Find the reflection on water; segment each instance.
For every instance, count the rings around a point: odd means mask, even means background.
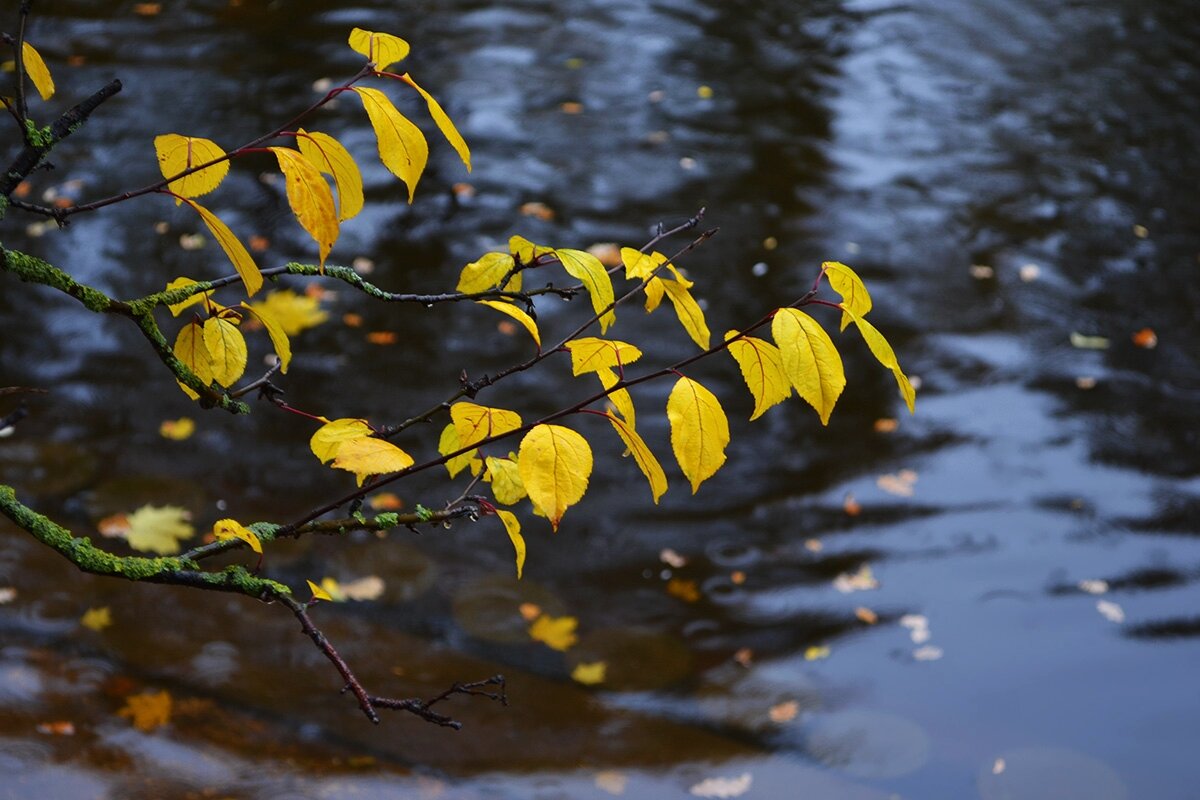
[[[655,508],[634,468],[606,450],[587,499],[554,537],[531,523],[525,581],[512,581],[509,545],[496,525],[301,543],[270,554],[271,574],[298,586],[307,577],[384,577],[380,600],[319,608],[320,623],[379,692],[432,695],[452,681],[507,674],[512,706],[451,701],[466,730],[456,734],[397,718],[374,730],[336,696],[335,676],[278,610],[229,598],[80,578],[29,540],[1,526],[0,586],[18,590],[0,619],[0,797],[534,797],[681,796],[705,779],[753,777],[746,797],[1191,797],[1195,783],[1197,622],[1200,285],[1196,280],[1200,15],[1187,4],[833,0],[454,3],[188,3],[150,18],[76,2],[47,7],[32,33],[55,65],[81,54],[83,66],[55,68],[65,97],[119,74],[127,89],[63,150],[59,172],[38,174],[36,193],[70,176],[90,198],[153,180],[152,136],[170,130],[245,142],[306,102],[312,82],[356,68],[338,33],[354,25],[399,32],[416,45],[409,69],[447,104],[473,146],[476,170],[467,178],[448,147],[436,146],[416,204],[408,207],[380,166],[358,109],[343,103],[321,122],[363,156],[370,211],[344,227],[334,258],[369,257],[386,288],[442,290],[465,263],[514,232],[557,244],[640,243],[651,224],[685,218],[704,204],[722,233],[686,262],[721,331],[803,292],[821,259],[848,261],[873,285],[877,321],[923,386],[917,417],[901,417],[889,376],[847,344],[849,388],[827,430],[795,405],[735,428],[729,466],[692,499],[682,483]],[[0,294],[0,384],[49,387],[13,438],[0,440],[0,478],[81,533],[109,514],[147,502],[185,505],[201,525],[221,517],[289,519],[329,494],[327,474],[300,456],[309,430],[266,407],[247,420],[204,415],[192,440],[164,443],[157,423],[196,411],[160,377],[130,326],[95,318],[49,292],[8,284]],[[440,400],[463,368],[476,375],[525,357],[527,342],[488,332],[495,318],[444,308],[398,313],[342,291],[327,302],[333,317],[361,314],[361,329],[332,322],[304,334],[285,387],[295,406],[388,422]],[[213,275],[211,254],[178,247],[195,222],[160,200],[146,199],[35,238],[16,215],[5,221],[4,243],[48,256],[121,297],[150,292],[175,275]],[[233,229],[270,240],[266,261],[308,256],[308,244],[255,162],[235,171],[215,201]],[[558,369],[493,388],[481,401],[537,414],[578,391]],[[579,619],[580,644],[565,656],[527,640],[520,604]],[[172,726],[147,735],[115,715],[126,695],[166,688],[176,700]],[[741,420],[752,408],[728,363],[696,368]],[[665,452],[664,386],[635,391],[646,438]],[[621,325],[659,341],[662,364],[690,352],[673,328],[626,313]],[[591,690],[569,680],[572,667],[595,659],[609,662],[610,684]],[[443,502],[446,487],[427,479],[402,488],[406,504]],[[83,611],[110,606],[115,624],[100,633],[77,628]],[[1110,338],[1107,351],[1073,348],[1071,333]],[[365,332],[395,331],[403,347],[366,345]],[[545,306],[541,324],[565,326],[572,307]],[[909,497],[878,477],[915,472]],[[70,719],[74,736],[38,733],[37,725]],[[549,220],[519,214],[534,201],[555,211]],[[1151,327],[1158,347],[1137,347],[1131,334]]]

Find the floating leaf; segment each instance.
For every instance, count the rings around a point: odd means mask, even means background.
[[[739,797],[750,789],[753,779],[749,772],[733,778],[717,777],[708,778],[692,786],[688,791],[694,796],[706,798],[718,798],[725,799]]]
[[[154,693],[148,692],[127,697],[125,706],[118,712],[118,716],[129,717],[134,727],[143,732],[148,732],[165,725],[170,721],[172,702],[170,694],[166,691]]]
[[[191,437],[195,430],[195,421],[187,417],[183,417],[176,420],[165,420],[160,424],[159,433],[163,438],[175,441],[180,441],[185,440]]]
[[[194,294],[186,300],[168,307],[172,315],[176,317],[185,309],[193,305],[201,303],[211,298],[213,293],[211,292],[201,292]],[[170,291],[199,283],[199,282],[187,277],[180,277],[173,280],[166,285],[165,291]]]
[[[1108,621],[1119,624],[1125,622],[1125,613],[1121,606],[1111,601],[1105,600],[1099,600],[1096,605],[1097,611]]]
[[[328,254],[339,235],[338,217],[330,188],[316,167],[298,151],[283,147],[270,147],[271,151],[276,155],[279,166],[286,180],[286,191],[290,207],[299,224],[306,230],[319,246],[319,268],[322,272]]]
[[[155,553],[159,555],[170,555],[180,552],[180,540],[191,538],[194,534],[194,529],[190,522],[190,513],[184,508],[169,505],[160,507],[145,505],[127,516],[128,530],[125,536],[130,546],[139,551]]]
[[[872,309],[873,305],[864,283],[851,268],[839,262],[825,262],[822,267],[831,286],[842,298],[842,304],[845,308],[839,328],[844,331],[854,316],[863,317]]]
[[[338,220],[343,221],[355,217],[364,208],[363,185],[361,174],[352,156],[338,140],[326,134],[300,128],[297,132],[296,141],[301,154],[322,173],[330,175],[334,180],[337,190]]]
[[[1102,336],[1087,335],[1076,332],[1071,332],[1069,339],[1072,346],[1081,349],[1088,349],[1101,350],[1108,349],[1110,345],[1110,340]]]
[[[472,168],[469,147],[451,120],[433,96],[415,82],[411,75],[407,73],[401,77],[421,94],[426,101],[431,116],[446,139],[455,149],[469,172]]]
[[[240,304],[258,319],[266,330],[276,353],[280,361],[280,372],[286,375],[292,356],[289,339],[280,321],[267,310],[265,304],[260,304],[256,307],[243,302]]]
[[[251,309],[261,315],[270,316],[287,336],[294,336],[309,328],[317,326],[327,320],[328,313],[320,309],[319,298],[305,295],[299,295],[290,289],[274,290],[266,295],[265,299],[251,304]]]
[[[514,257],[505,253],[492,252],[484,254],[478,261],[467,264],[462,270],[456,291],[466,294],[473,294],[493,289],[508,275],[515,265]],[[520,291],[521,276],[518,272],[509,282],[505,288],[514,291]]]
[[[376,438],[362,438],[345,441],[338,450],[331,467],[355,473],[359,487],[368,475],[392,473],[405,469],[414,463],[413,458],[401,449],[387,441]]]
[[[702,596],[696,581],[679,578],[673,578],[668,581],[666,588],[667,593],[687,603],[694,603],[699,601]]]
[[[40,54],[28,41],[23,41],[22,46],[22,59],[25,72],[33,83],[43,101],[50,99],[55,92],[55,85],[49,70]]]
[[[577,642],[576,630],[578,623],[577,619],[569,616],[557,617],[542,615],[536,619],[529,629],[529,634],[532,639],[542,642],[552,649],[564,652]]]
[[[376,135],[378,149],[381,161],[387,169],[407,184],[409,195],[409,203],[413,201],[416,187],[428,160],[428,146],[424,136],[418,127],[402,115],[382,91],[365,87],[355,87],[351,90],[358,94]]]
[[[487,407],[464,401],[453,404],[449,410],[458,435],[459,448],[467,447],[488,438],[510,432],[522,426],[521,417],[517,413],[507,410]]]
[[[248,296],[252,296],[261,288],[263,281],[262,275],[253,259],[237,237],[233,233],[215,214],[191,200],[185,198],[186,202],[197,211],[208,228],[223,250],[245,285]]]
[[[476,302],[496,310],[513,318],[528,331],[540,350],[541,345],[540,336],[536,322],[523,310],[508,302],[492,300],[481,300]]]
[[[703,312],[698,304],[684,285],[674,280],[662,279],[661,284],[663,289],[670,300],[683,327],[695,343],[703,350],[708,350],[711,335],[706,323]]]
[[[455,425],[452,421],[443,430],[439,440],[438,451],[443,455],[447,455],[461,449],[458,432]],[[452,479],[464,469],[468,468],[476,457],[479,450],[473,449],[467,452],[449,459],[445,464]]]
[[[511,452],[510,457],[506,458],[487,457],[485,460],[487,468],[487,473],[491,482],[493,495],[498,502],[505,505],[513,505],[528,496],[520,477],[518,465]]]
[[[676,383],[668,399],[667,412],[671,428],[672,447],[681,469],[690,482],[694,495],[702,482],[712,476],[727,460],[724,451],[730,440],[730,436],[727,418],[717,398],[701,384],[683,376]]]
[[[237,539],[246,543],[252,551],[261,555],[263,551],[259,537],[254,532],[232,519],[223,519],[214,523],[213,534],[217,540]]]
[[[637,361],[642,355],[642,351],[633,345],[620,341],[591,337],[582,337],[569,342],[565,345],[571,354],[573,375],[577,376],[590,372],[608,371],[612,367],[622,367]]]
[[[761,339],[746,336],[728,344],[728,351],[738,364],[745,382],[755,400],[755,408],[750,419],[755,420],[768,409],[790,397],[792,388],[784,369],[781,352],[773,345]],[[736,336],[738,332],[730,330],[725,335],[726,341]]]
[[[225,151],[213,141],[204,138],[184,136],[172,133],[158,136],[153,140],[161,172],[164,178],[168,179],[167,189],[176,195],[176,205],[180,205],[180,198],[198,197],[215,190],[226,176],[230,168],[230,160],[226,159],[175,180],[178,174],[226,156]]]
[[[80,620],[81,625],[94,631],[99,632],[112,625],[111,611],[109,607],[104,607],[94,608],[90,609],[84,613]]]
[[[520,532],[520,522],[512,512],[497,508],[496,513],[502,522],[514,548],[517,578],[521,579],[526,556],[526,545],[523,537]]]
[[[797,393],[817,411],[823,425],[827,425],[832,410],[845,386],[845,376],[841,359],[831,339],[815,319],[796,309],[782,308],[777,310],[772,323],[772,335],[781,352],[784,370]]]
[[[561,426],[542,424],[535,427],[523,438],[519,449],[518,462],[520,476],[532,502],[547,513],[555,531],[566,509],[581,499],[586,491],[593,464],[591,449],[585,439],[573,430]]]
[[[653,499],[656,504],[668,488],[666,476],[659,462],[644,441],[631,425],[624,422],[609,412],[607,418],[622,440],[638,466],[648,480]]]
[[[364,55],[377,71],[385,71],[392,65],[406,58],[410,51],[410,46],[405,40],[390,34],[364,30],[356,27],[352,29],[349,38],[349,45],[354,51]]]
[[[350,581],[338,584],[339,595],[338,600],[369,601],[378,599],[383,593],[386,587],[384,580],[380,576],[370,575]]]
[[[772,722],[781,724],[795,719],[799,711],[799,702],[792,700],[780,703],[770,708],[768,714]]]
[[[310,449],[323,464],[335,459],[339,450],[346,442],[371,436],[372,430],[365,419],[343,418],[327,422],[313,434],[310,440]]]
[[[197,321],[190,321],[180,330],[173,348],[174,355],[197,376],[201,383],[207,386],[213,379],[213,367],[212,360],[205,342],[203,325]],[[180,383],[181,388],[191,399],[196,399],[200,396],[190,388]]]
[[[203,331],[205,344],[209,352],[212,366],[212,379],[222,386],[232,386],[244,373],[248,358],[246,342],[239,329],[227,319],[216,317],[211,317],[204,322]]]
[[[599,322],[603,334],[615,320],[615,313],[611,310],[604,311],[612,305],[615,299],[612,283],[603,264],[593,255],[584,251],[568,249],[556,249],[554,253],[568,274],[580,280],[589,294],[594,311],[600,315]]]
[[[607,666],[606,662],[600,661],[596,662],[582,662],[577,664],[571,672],[571,678],[575,681],[583,685],[597,685],[601,684],[605,681]]]

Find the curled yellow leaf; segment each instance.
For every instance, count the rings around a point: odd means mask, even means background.
[[[566,510],[580,500],[586,491],[593,464],[591,449],[586,440],[573,430],[560,426],[543,424],[535,426],[522,440],[518,455],[519,474],[533,504],[546,512],[555,531]]]
[[[387,96],[381,91],[365,87],[355,87],[351,90],[358,94],[375,133],[381,162],[394,175],[404,181],[408,189],[410,204],[413,200],[416,187],[428,160],[428,145],[420,129],[398,111]]]
[[[613,367],[621,367],[637,361],[642,355],[642,351],[634,345],[625,342],[594,337],[581,337],[569,342],[565,345],[571,354],[573,375],[577,376],[590,372],[599,372],[608,370]]]
[[[518,235],[510,236],[509,245],[510,253],[519,262],[524,265],[529,265],[540,256],[555,253],[554,248],[541,245],[537,245]]]
[[[815,319],[796,309],[782,308],[777,310],[772,322],[772,335],[781,353],[785,373],[798,394],[817,411],[823,425],[827,425],[831,413],[845,386],[845,376],[841,358],[829,336]]]
[[[682,376],[676,383],[668,398],[667,413],[671,429],[672,448],[683,473],[691,483],[694,495],[700,484],[716,473],[726,460],[725,449],[731,439],[727,418],[717,398],[706,387],[691,379]]]
[[[297,132],[297,144],[302,155],[322,173],[330,175],[334,180],[337,190],[338,221],[343,221],[355,217],[364,208],[363,184],[361,174],[352,156],[338,140],[326,134],[301,128]]]
[[[217,540],[238,539],[245,542],[255,553],[263,554],[260,538],[254,532],[232,519],[221,519],[214,524],[213,533]]]
[[[344,442],[338,449],[331,467],[355,473],[359,487],[368,475],[385,474],[395,472],[405,469],[414,463],[413,458],[403,450],[387,441],[377,438],[358,438]]]
[[[167,189],[176,195],[176,205],[180,205],[180,199],[204,195],[216,189],[228,173],[230,165],[227,159],[184,176],[176,178],[181,173],[212,161],[223,158],[226,154],[220,146],[206,138],[184,136],[177,134],[166,134],[155,137],[154,144],[161,172],[168,181]]]
[[[316,167],[298,151],[282,147],[271,147],[286,180],[286,191],[290,207],[299,223],[317,243],[319,248],[319,267],[322,271],[327,256],[339,234],[339,225],[330,188]]]
[[[517,577],[521,579],[526,558],[526,543],[520,532],[521,528],[519,521],[514,513],[497,508],[496,513],[502,522],[514,548]]]
[[[456,429],[460,448],[468,447],[488,438],[510,432],[522,426],[521,417],[515,412],[503,409],[485,407],[471,402],[463,401],[452,405],[450,409],[451,417]]]
[[[513,257],[505,253],[491,252],[483,255],[479,260],[467,264],[462,270],[456,290],[465,294],[473,294],[490,290],[498,286],[505,276],[509,274],[515,264]],[[514,291],[520,291],[521,273],[516,273],[505,288]]]
[[[350,46],[354,51],[364,55],[377,71],[385,71],[392,65],[406,58],[410,51],[410,46],[405,40],[390,34],[364,30],[356,27],[350,33],[348,41]]]
[[[433,96],[415,82],[407,72],[401,78],[419,92],[426,101],[430,114],[442,133],[458,154],[469,172],[471,172],[471,155],[467,144],[452,121]]]
[[[340,418],[332,421],[328,421],[314,433],[310,440],[310,449],[323,464],[332,460],[336,457],[341,446],[346,442],[371,436],[372,430],[364,419],[350,418]]]
[[[883,366],[892,371],[897,382],[900,393],[911,413],[915,413],[915,390],[910,382],[899,366],[897,358],[893,349],[884,336],[868,321],[848,308],[847,304],[842,304],[843,312],[853,320],[872,353]]]
[[[661,279],[660,283],[667,296],[671,300],[680,322],[693,341],[703,350],[708,350],[710,339],[710,332],[705,320],[703,311],[687,289],[683,284],[671,279]]]
[[[262,323],[267,332],[280,363],[280,372],[286,375],[292,356],[289,339],[280,321],[274,314],[264,310],[261,303],[256,308],[242,301],[241,306],[251,313]]]
[[[498,502],[507,505],[512,505],[526,497],[527,493],[520,478],[518,465],[511,453],[509,458],[486,457],[485,461],[487,469],[487,478],[491,483],[493,495]]]
[[[608,395],[608,399],[631,429],[636,427],[636,412],[630,395],[627,389],[623,388],[617,389],[612,389],[620,379],[613,369],[600,369],[596,373],[606,391],[611,390]]]
[[[212,366],[212,379],[222,386],[229,387],[242,377],[246,368],[248,356],[246,342],[240,330],[229,320],[217,317],[211,317],[204,322],[203,332],[205,344],[208,350]]]
[[[462,447],[459,442],[459,434],[454,422],[446,424],[439,438],[438,451],[444,456],[457,451]],[[469,467],[476,458],[478,450],[473,449],[467,452],[449,459],[445,463],[451,478],[456,477],[458,473]]]
[[[872,309],[873,304],[865,285],[853,269],[839,262],[826,262],[821,266],[832,288],[842,296],[842,304],[847,310],[843,313],[839,329],[844,331],[854,315],[863,317]]]
[[[189,369],[193,372],[202,384],[207,386],[213,381],[213,364],[205,341],[203,325],[194,320],[189,322],[180,330],[173,348],[174,355]],[[181,382],[180,388],[192,399],[197,399],[199,395]]]
[[[513,318],[525,328],[534,340],[540,350],[541,345],[540,336],[536,322],[528,313],[509,302],[490,300],[475,301],[480,304],[496,310]]]
[[[191,200],[185,198],[185,202],[195,209],[221,247],[245,285],[248,296],[252,296],[262,287],[263,279],[260,270],[242,243],[218,217],[206,208]]]
[[[738,364],[743,378],[755,401],[755,407],[750,419],[754,420],[771,407],[786,400],[791,394],[792,388],[783,365],[782,355],[778,348],[768,342],[757,338],[746,336],[728,344],[728,351]],[[725,334],[726,341],[736,336],[738,332],[730,330]]]
[[[25,72],[33,83],[43,101],[51,98],[55,92],[55,85],[49,70],[40,54],[28,41],[23,41],[22,46],[22,59]]]
[[[611,281],[606,269],[597,257],[585,251],[566,249],[556,249],[554,253],[566,271],[581,282],[589,294],[594,311],[598,314],[602,334],[615,322],[615,314],[610,307],[614,303],[615,297]]]
[[[310,580],[305,580],[308,586],[312,595],[313,599],[322,600],[332,602],[335,600],[330,593],[320,586]]]
[[[658,503],[659,499],[667,490],[668,486],[666,477],[660,463],[641,437],[634,429],[632,425],[621,420],[611,413],[607,413],[606,416],[614,429],[620,437],[639,468],[648,480],[654,503]]]

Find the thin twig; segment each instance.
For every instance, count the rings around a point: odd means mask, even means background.
[[[25,81],[26,75],[24,64],[24,44],[27,21],[32,8],[32,0],[22,0],[19,9],[19,22],[18,31],[14,47],[14,52],[16,87],[15,102],[18,120],[21,124],[26,144],[32,144],[29,131],[25,129],[25,124],[28,118]]]

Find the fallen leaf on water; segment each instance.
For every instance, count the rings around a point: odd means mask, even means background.
[[[842,573],[833,580],[833,588],[842,593],[850,593],[856,591],[872,590],[879,587],[878,581],[874,578],[873,573],[869,566],[863,565],[856,573]]]
[[[862,510],[861,504],[856,499],[852,493],[847,493],[844,498],[843,503],[843,511],[849,516],[857,516],[861,514]]]
[[[536,619],[541,615],[541,608],[537,605],[533,603],[522,603],[518,608],[518,610],[523,619],[531,622]]]
[[[1087,593],[1097,595],[1106,593],[1110,587],[1105,580],[1082,580],[1077,585],[1080,590]]]
[[[1097,602],[1096,607],[1100,614],[1105,617],[1108,621],[1119,624],[1125,622],[1125,613],[1120,605],[1110,601],[1102,600]]]
[[[1095,377],[1087,376],[1080,376],[1075,379],[1076,387],[1082,390],[1089,390],[1095,388],[1097,384],[1097,380]]]
[[[70,736],[75,734],[75,727],[73,723],[69,721],[53,721],[49,722],[39,723],[36,728],[38,733],[46,735],[57,735]]]
[[[1149,236],[1149,232],[1148,228],[1140,224],[1135,224],[1132,229],[1135,236],[1140,239],[1144,239]]]
[[[326,321],[328,313],[320,309],[320,302],[318,298],[299,294],[289,289],[271,291],[262,301],[255,301],[250,304],[255,311],[260,311],[266,316],[275,320],[287,336],[294,336],[309,328],[314,327]]]
[[[401,498],[394,493],[385,491],[370,496],[367,500],[368,506],[374,510],[381,511],[394,511],[403,507],[403,502]]]
[[[996,758],[992,767],[992,774],[997,775],[1002,774],[1006,768],[1006,763],[1004,758]]]
[[[1146,349],[1152,349],[1157,346],[1158,340],[1155,332],[1149,328],[1144,328],[1132,334],[1132,340],[1135,346]]]
[[[687,562],[686,558],[670,548],[664,548],[659,555],[661,561],[676,569],[682,568]]]
[[[197,233],[188,234],[184,233],[179,238],[179,244],[181,248],[186,251],[193,251],[201,249],[205,246],[206,240],[203,234]]]
[[[912,655],[915,661],[929,661],[938,660],[943,657],[943,652],[941,648],[931,645],[927,645],[913,651]]]
[[[261,235],[251,235],[248,240],[248,245],[250,250],[259,253],[264,252],[270,248],[271,244],[270,239]]]
[[[581,663],[575,666],[571,674],[572,679],[581,684],[586,685],[596,685],[604,682],[606,675],[606,662],[601,661],[599,662]]]
[[[139,551],[153,552],[159,555],[171,555],[180,552],[179,540],[191,538],[194,534],[194,528],[189,522],[191,515],[186,509],[170,505],[160,507],[145,505],[126,517],[129,527],[125,535],[130,546]]]
[[[818,539],[809,538],[811,539],[806,540],[804,544],[805,549],[811,552],[816,553],[823,551],[823,543]]]
[[[366,601],[378,599],[383,594],[385,587],[385,582],[378,576],[371,575],[341,584],[341,591],[346,599],[358,601]]]
[[[776,723],[784,723],[795,719],[798,714],[799,708],[799,703],[793,700],[783,702],[771,707],[768,712],[771,720]]]
[[[121,513],[111,515],[100,520],[97,524],[97,530],[103,536],[110,538],[124,537],[128,533],[130,526],[128,516]]]
[[[596,773],[594,780],[596,787],[611,795],[618,796],[622,795],[625,791],[627,785],[628,779],[626,775],[620,772],[613,770],[605,770]]]
[[[702,99],[709,99],[713,97],[714,91],[709,85],[702,85],[697,88],[697,96]]]
[[[1020,280],[1027,283],[1036,281],[1040,275],[1040,268],[1037,264],[1030,263],[1020,266],[1019,273]]]
[[[831,649],[827,646],[809,646],[804,653],[804,659],[808,661],[823,660],[829,657],[831,653]]]
[[[375,269],[375,262],[369,258],[360,256],[355,258],[351,263],[352,269],[357,273],[361,275],[367,275],[373,273]]]
[[[1110,339],[1101,336],[1087,335],[1076,332],[1072,332],[1069,337],[1071,345],[1079,349],[1093,349],[1098,350],[1107,349],[1110,345]]]
[[[166,690],[156,693],[147,692],[137,695],[133,695],[127,698],[125,706],[118,712],[118,716],[129,717],[134,727],[143,732],[148,732],[169,722],[171,714],[171,696]]]
[[[552,617],[544,615],[537,618],[531,626],[528,632],[531,638],[544,644],[554,650],[565,651],[577,642],[577,637],[575,633],[578,623],[577,619],[569,616],[559,617]]]
[[[970,266],[969,272],[972,278],[976,280],[986,280],[994,277],[994,270],[991,266],[985,265],[980,265],[976,264]]]
[[[555,211],[543,202],[527,202],[520,206],[519,213],[526,216],[531,216],[537,219],[545,221],[553,220],[555,216]]]
[[[185,440],[192,436],[195,430],[195,421],[188,417],[184,417],[174,420],[164,420],[160,425],[159,432],[162,437],[170,440],[179,441]]]
[[[607,267],[614,267],[622,265],[623,261],[620,252],[620,246],[616,243],[606,242],[593,244],[587,248],[587,252],[593,255]]]
[[[390,331],[374,331],[367,334],[366,338],[369,343],[386,346],[395,344],[398,340],[398,333]]]
[[[733,654],[733,660],[741,666],[745,668],[749,668],[753,661],[753,651],[749,648],[741,648]]]
[[[500,333],[504,335],[511,336],[515,335],[519,329],[516,324],[508,320],[502,320],[497,323],[497,328]]]
[[[32,184],[23,180],[17,186],[13,193],[13,195],[20,199],[28,198],[32,190]]]
[[[873,430],[878,433],[891,433],[897,430],[899,424],[897,419],[893,418],[881,418],[876,420],[873,425]]]
[[[94,631],[98,632],[112,625],[111,612],[109,606],[90,609],[84,613],[80,620],[80,624]]]
[[[747,577],[745,572],[740,570],[735,570],[730,575],[730,581],[735,585],[741,585],[745,583]]]
[[[582,113],[584,109],[583,103],[568,101],[570,102],[565,102],[560,105],[560,109],[564,114],[575,115]]]
[[[911,470],[903,470],[894,474],[887,474],[880,476],[876,479],[876,485],[884,491],[896,496],[907,497],[912,497],[914,493],[913,487],[917,480],[917,474]]]
[[[878,615],[870,609],[865,607],[859,607],[855,609],[855,615],[858,620],[868,625],[875,625],[878,621]]]
[[[154,16],[159,14],[162,10],[162,3],[157,3],[144,2],[133,4],[133,12],[138,15],[143,16]]]
[[[689,791],[693,796],[708,798],[736,798],[747,792],[752,784],[752,775],[747,772],[737,777],[731,778],[720,777],[708,778],[691,787]]]
[[[6,604],[12,602],[17,597],[17,590],[13,587],[0,587],[0,605]]]
[[[457,199],[461,201],[466,201],[471,199],[476,195],[476,191],[475,187],[468,183],[459,182],[453,185],[452,190]]]
[[[692,603],[699,601],[702,595],[695,580],[687,580],[679,578],[673,578],[667,582],[666,590],[669,594],[685,602]]]

